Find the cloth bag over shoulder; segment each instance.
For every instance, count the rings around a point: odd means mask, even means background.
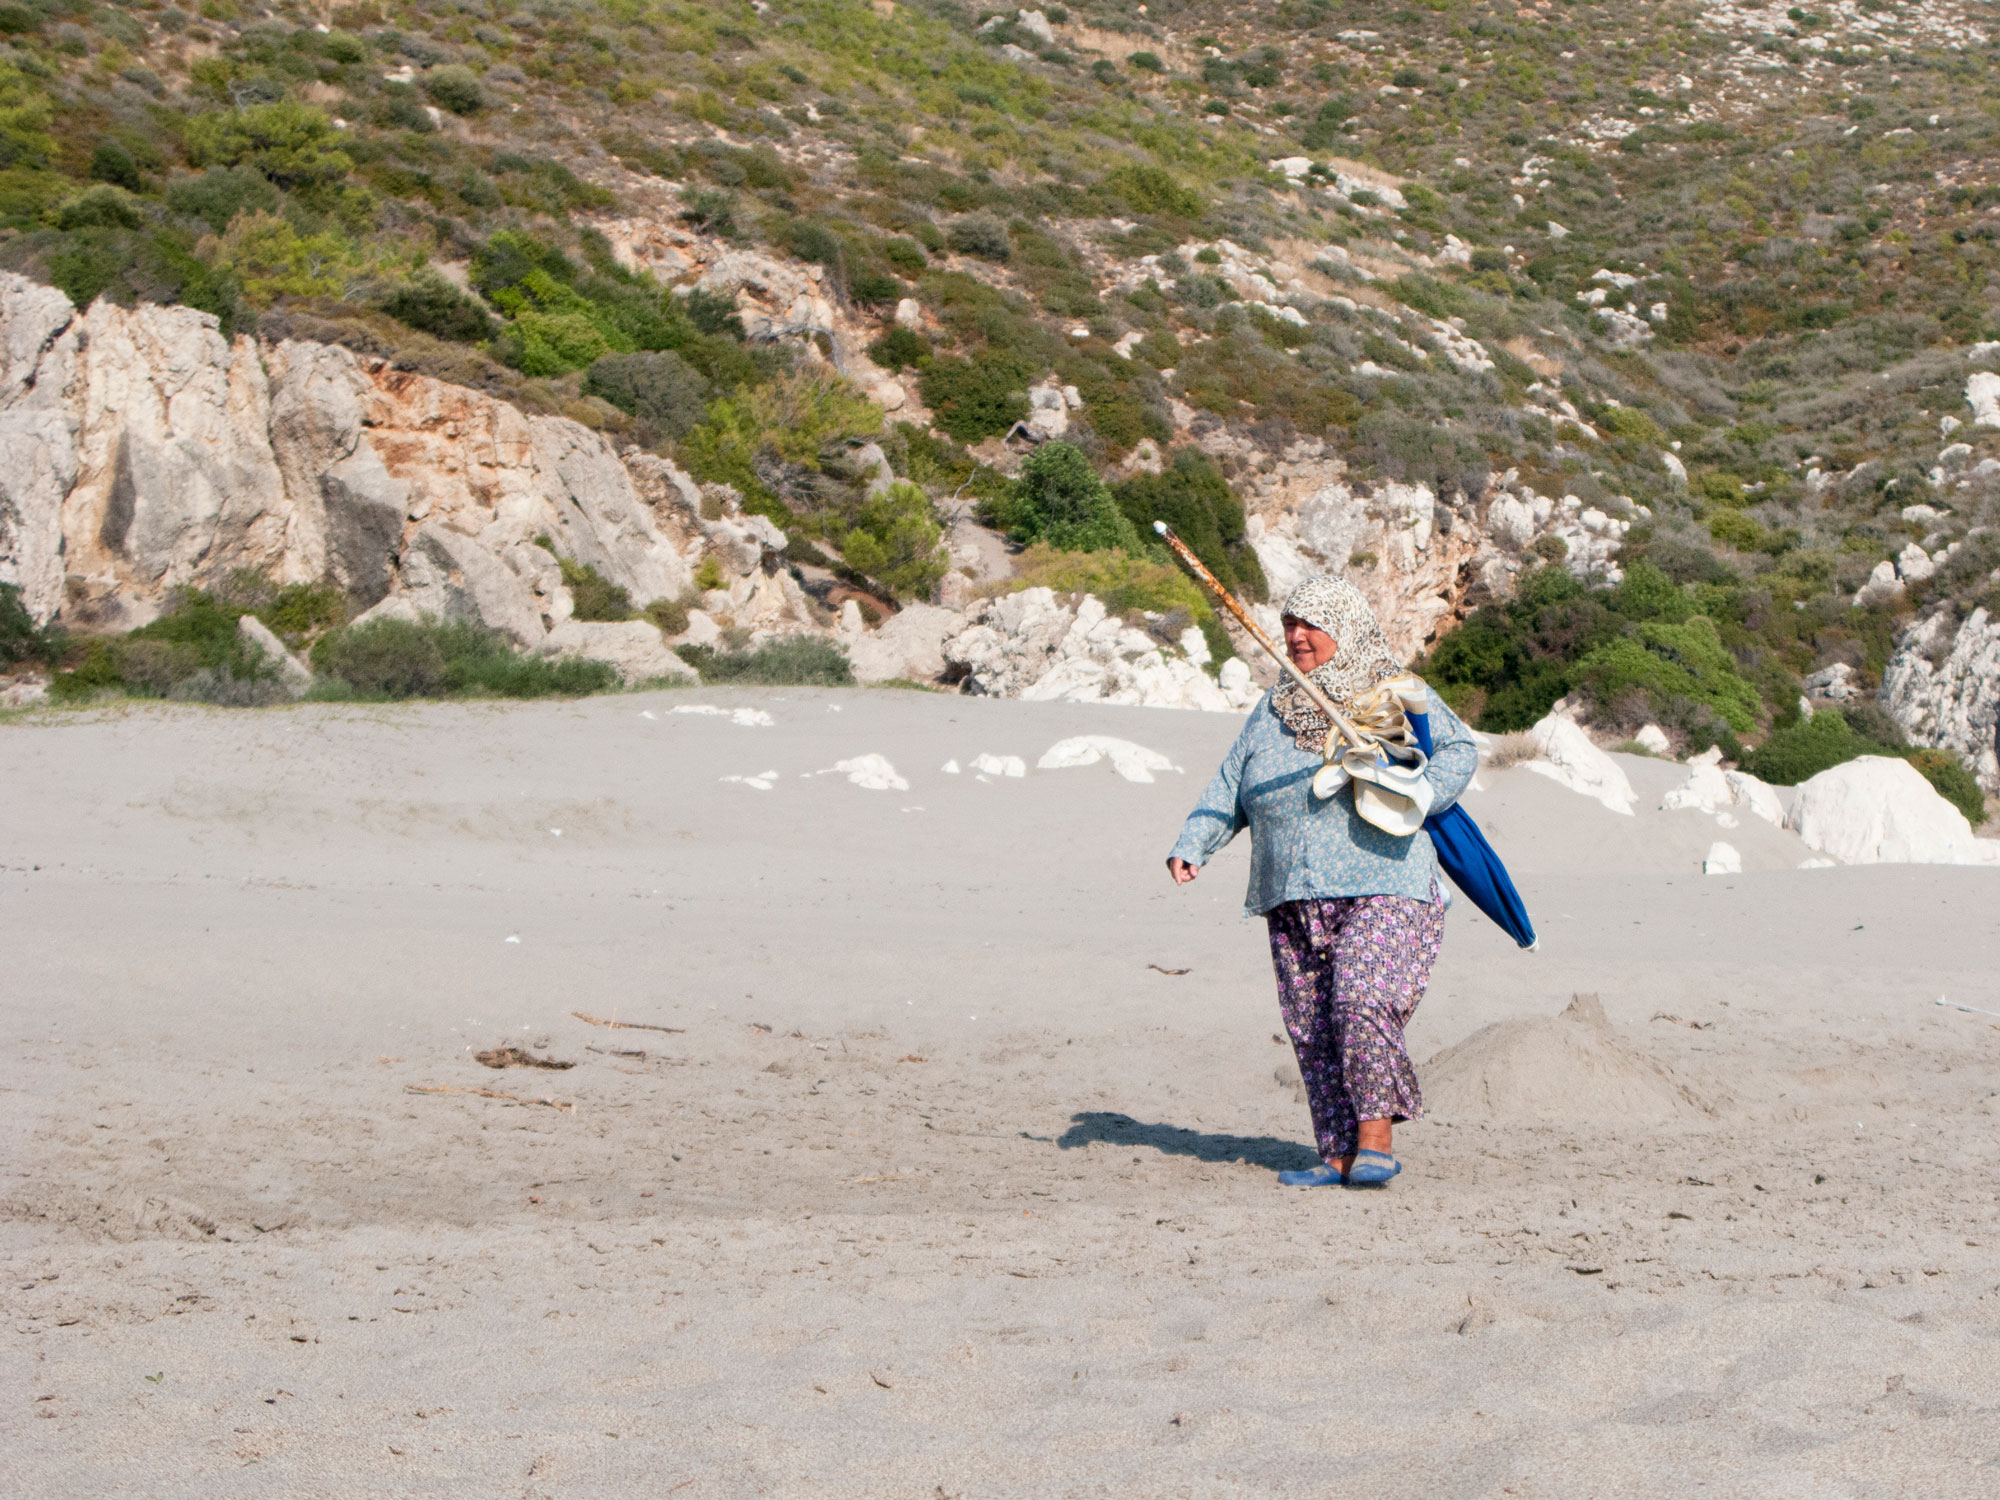
[[[1420,744],[1411,723],[1412,717],[1423,717],[1429,701],[1429,689],[1419,677],[1408,673],[1387,679],[1354,700],[1346,717],[1359,742],[1350,742],[1344,733],[1328,735],[1326,763],[1313,779],[1313,794],[1326,801],[1351,783],[1356,812],[1372,825],[1397,836],[1410,836],[1423,827],[1430,813],[1436,791],[1426,774],[1429,746]]]

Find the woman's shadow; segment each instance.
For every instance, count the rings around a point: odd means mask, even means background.
[[[1295,1141],[1266,1136],[1246,1136],[1205,1133],[1167,1124],[1141,1122],[1121,1113],[1091,1111],[1072,1115],[1072,1124],[1055,1143],[1064,1150],[1102,1143],[1120,1146],[1144,1146],[1167,1155],[1191,1157],[1206,1163],[1240,1162],[1277,1171],[1312,1167],[1318,1164],[1317,1154],[1309,1147]]]

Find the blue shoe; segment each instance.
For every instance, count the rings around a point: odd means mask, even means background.
[[[1278,1175],[1279,1183],[1284,1186],[1301,1187],[1313,1187],[1345,1184],[1346,1180],[1338,1166],[1323,1164],[1312,1169],[1281,1171]]]
[[[1400,1165],[1390,1154],[1367,1150],[1357,1152],[1346,1180],[1348,1186],[1384,1186],[1402,1171]]]

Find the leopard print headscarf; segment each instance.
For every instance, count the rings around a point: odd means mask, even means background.
[[[1334,638],[1337,654],[1308,675],[1335,705],[1343,709],[1380,682],[1403,672],[1372,610],[1360,591],[1343,579],[1317,575],[1298,585],[1284,602],[1282,613],[1310,623]],[[1272,693],[1271,708],[1294,733],[1299,747],[1311,753],[1323,753],[1330,724],[1293,680],[1286,676]]]

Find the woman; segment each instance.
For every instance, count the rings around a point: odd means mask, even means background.
[[[1444,909],[1430,834],[1391,835],[1360,816],[1348,786],[1323,801],[1312,793],[1330,725],[1289,677],[1259,703],[1187,822],[1167,864],[1176,883],[1192,882],[1210,857],[1246,826],[1254,844],[1246,911],[1267,917],[1282,1010],[1306,1087],[1322,1167],[1279,1174],[1284,1185],[1379,1185],[1401,1172],[1392,1150],[1392,1123],[1421,1116],[1421,1097],[1403,1031],[1422,996],[1442,939]],[[1373,688],[1403,673],[1364,597],[1346,581],[1320,577],[1301,584],[1284,604],[1285,643],[1291,659],[1344,714]],[[1477,768],[1477,749],[1466,729],[1436,694],[1425,687],[1433,746],[1424,774],[1434,792],[1431,814],[1455,803]]]

